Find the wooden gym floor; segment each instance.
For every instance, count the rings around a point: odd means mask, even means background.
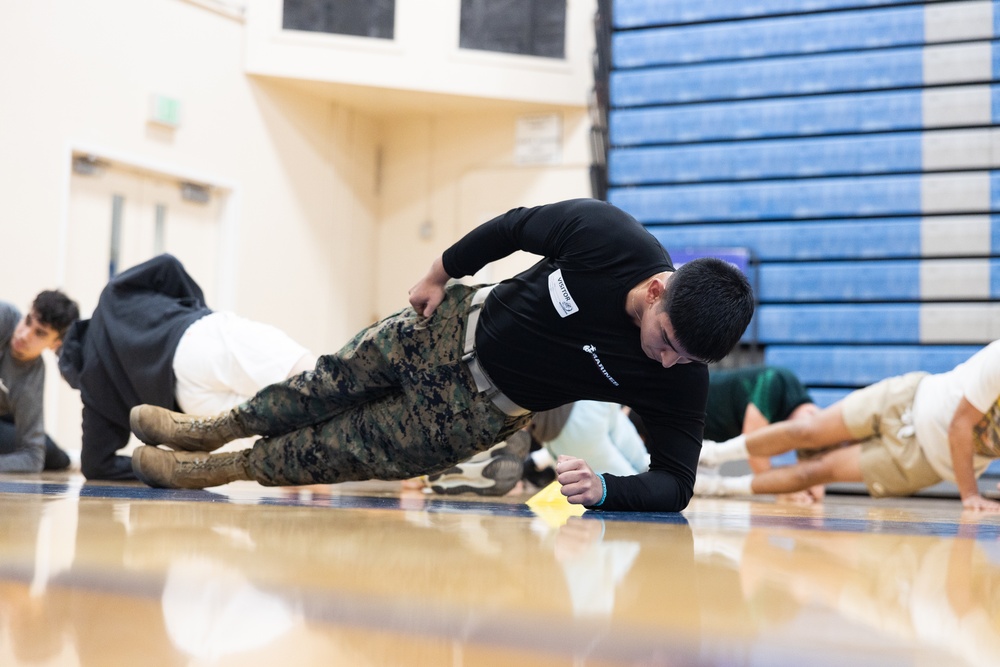
[[[93,484],[74,474],[0,477],[0,665],[132,666],[489,665],[662,665],[808,667],[835,665],[994,666],[1000,664],[1000,515],[967,514],[956,499],[872,500],[864,496],[832,495],[822,505],[805,507],[758,500],[695,499],[683,514],[571,514],[565,504],[528,508],[528,494],[494,499],[432,496],[385,482],[273,490],[242,482],[206,491],[164,491],[133,484]]]

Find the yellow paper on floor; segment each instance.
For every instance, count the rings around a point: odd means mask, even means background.
[[[587,510],[580,504],[571,504],[561,492],[561,486],[558,481],[554,481],[532,497],[526,503],[530,509],[552,527],[557,528],[566,523],[571,516],[581,516]]]

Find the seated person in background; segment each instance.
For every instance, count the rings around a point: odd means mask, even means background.
[[[890,378],[853,392],[837,403],[808,417],[772,425],[722,443],[704,443],[701,462],[708,465],[755,456],[773,456],[796,448],[820,449],[850,441],[809,460],[742,477],[698,476],[695,493],[717,496],[788,493],[831,482],[864,482],[873,497],[904,496],[946,480],[956,483],[965,509],[999,512],[1000,504],[981,496],[977,480],[992,460],[1000,457],[1000,341],[995,341],[950,371],[936,374],[916,372]]]
[[[706,411],[705,440],[722,442],[740,435],[745,435],[777,422],[811,416],[819,410],[797,376],[788,368],[761,365],[732,369],[710,369],[708,403]],[[789,497],[790,501],[809,502],[823,498],[823,485],[817,485]],[[762,472],[771,468],[770,457],[750,456],[748,461],[752,472]],[[698,474],[711,474],[716,471],[701,469]],[[800,458],[808,457],[810,452],[800,453]]]
[[[567,455],[586,460],[596,474],[633,475],[649,470],[650,456],[642,439],[619,404],[596,401],[578,401],[553,409],[533,414],[531,423],[502,442],[443,472],[425,477],[421,480],[436,493],[451,494],[470,492],[482,495],[502,495],[512,490],[525,475],[533,482],[545,477],[534,473],[554,468],[559,455]],[[533,445],[539,448],[529,453]],[[556,479],[553,471],[550,481]]]
[[[68,327],[79,317],[78,305],[60,291],[42,291],[35,299],[28,314],[23,317],[13,305],[0,301],[0,472],[39,472],[45,469],[63,469],[69,466],[69,457],[45,435],[43,410],[45,370],[42,354],[46,348],[57,352]]]
[[[69,384],[80,391],[83,404],[81,470],[88,479],[134,480],[130,457],[117,454],[130,439],[129,414],[132,407],[144,403],[196,414],[212,414],[235,406],[264,386],[293,376],[313,366],[315,359],[308,351],[275,327],[243,319],[227,312],[213,312],[205,303],[203,292],[177,259],[164,253],[110,279],[90,320],[80,320],[68,330],[59,363],[60,372]]]
[[[44,456],[43,471],[62,471],[70,468],[72,461],[70,455],[56,444],[49,435],[44,434]],[[16,425],[12,415],[0,415],[0,457],[17,452],[21,449],[19,445]]]

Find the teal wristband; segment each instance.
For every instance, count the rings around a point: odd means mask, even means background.
[[[592,506],[597,507],[602,505],[606,499],[607,495],[607,489],[605,480],[603,474],[599,474],[597,475],[601,482],[603,491],[602,496],[599,502],[596,503]]]

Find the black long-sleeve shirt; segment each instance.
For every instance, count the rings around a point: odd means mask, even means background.
[[[136,266],[113,278],[102,292],[98,305],[90,319],[76,322],[66,334],[59,360],[60,372],[71,386],[80,390],[83,404],[81,468],[87,479],[134,479],[129,458],[115,453],[127,444],[130,436],[129,413],[132,407],[145,403],[176,410],[173,357],[181,337],[194,321],[212,312],[206,305],[202,291],[176,258],[163,254]]]
[[[506,395],[523,407],[537,412],[578,400],[599,400],[630,405],[642,418],[649,433],[650,471],[635,476],[604,475],[608,493],[601,510],[681,511],[690,501],[703,433],[708,386],[708,368],[702,363],[678,364],[668,369],[646,356],[640,345],[640,332],[625,310],[629,290],[653,275],[674,269],[663,246],[631,216],[611,205],[597,200],[578,199],[532,208],[517,208],[474,229],[442,254],[445,271],[454,278],[472,274],[488,263],[520,250],[543,256],[536,265],[497,286],[486,300],[476,337],[477,353],[488,374]]]

